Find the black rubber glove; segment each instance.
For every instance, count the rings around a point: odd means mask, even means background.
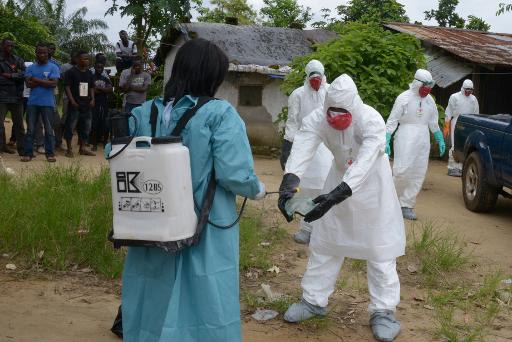
[[[348,185],[344,182],[343,182],[329,193],[328,194],[320,195],[312,201],[318,205],[308,213],[306,215],[304,219],[307,222],[312,222],[320,218],[335,205],[340,203],[352,195],[352,191]]]
[[[278,207],[281,212],[289,223],[293,220],[293,217],[288,215],[286,212],[285,207],[286,202],[294,196],[300,183],[299,177],[292,173],[284,174],[279,190]]]
[[[280,162],[283,172],[284,170],[291,151],[293,143],[287,140],[284,140],[282,145],[282,149],[281,153]]]

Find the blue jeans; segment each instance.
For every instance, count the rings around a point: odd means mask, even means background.
[[[65,121],[64,138],[66,141],[70,141],[73,135],[73,131],[76,126],[79,139],[83,142],[86,143],[88,140],[91,129],[92,115],[90,107],[86,106],[81,106],[78,108],[69,105],[68,110]]]
[[[55,135],[51,123],[53,117],[54,109],[53,107],[45,106],[40,106],[29,105],[27,108],[27,133],[25,139],[25,156],[33,156],[33,145],[36,126],[39,117],[41,117],[42,122],[44,127],[44,141],[45,153],[47,156],[54,155]]]

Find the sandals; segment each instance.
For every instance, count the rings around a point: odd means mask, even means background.
[[[55,155],[47,155],[46,157],[47,161],[51,163],[56,162],[56,159]]]
[[[29,162],[35,157],[31,156],[22,156],[20,160],[22,161],[20,162]]]

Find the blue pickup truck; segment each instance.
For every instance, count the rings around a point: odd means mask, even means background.
[[[459,162],[463,163],[462,188],[465,205],[469,210],[477,212],[487,212],[492,210],[495,206],[499,195],[512,199],[511,191],[512,187],[512,115],[507,114],[489,115],[480,115],[468,114],[459,116],[455,129],[454,140],[454,158]]]

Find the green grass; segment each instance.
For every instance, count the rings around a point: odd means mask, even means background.
[[[122,270],[123,252],[115,251],[107,240],[107,236],[112,226],[112,208],[109,172],[103,169],[98,176],[88,175],[77,166],[65,167],[48,167],[28,177],[14,178],[0,175],[0,222],[0,250],[9,253],[13,253],[29,262],[34,263],[38,261],[38,253],[44,250],[44,256],[41,262],[44,267],[54,270],[66,270],[75,263],[80,267],[90,267],[97,272],[107,277],[117,277]]]
[[[441,275],[445,273],[457,270],[468,264],[471,255],[466,251],[465,244],[454,234],[436,229],[432,223],[423,223],[419,228],[414,226],[412,234],[412,242],[410,248],[414,256],[418,258],[420,266],[419,270],[426,278],[427,282],[435,284],[441,279]]]
[[[247,217],[243,217],[240,223],[240,269],[242,272],[251,268],[256,268],[266,270],[272,266],[271,255],[278,242],[286,236],[286,231],[281,228],[262,228],[262,218],[250,212]],[[271,244],[267,246],[261,245],[263,241]]]
[[[498,289],[500,284],[501,274],[498,272],[485,277],[483,284],[476,286],[462,285],[450,289],[438,290],[432,293],[429,298],[429,302],[434,306],[435,317],[437,324],[436,335],[453,342],[461,342],[484,341],[487,332],[496,316],[498,315],[500,308],[496,299]]]

